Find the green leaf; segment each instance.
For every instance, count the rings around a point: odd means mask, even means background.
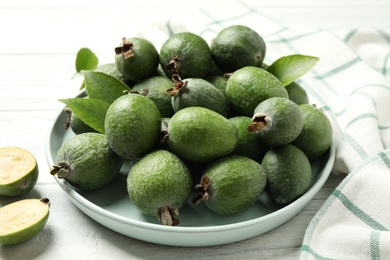
[[[76,70],[78,74],[81,70],[92,70],[96,68],[98,64],[98,59],[96,55],[88,48],[81,48],[78,52],[76,58]]]
[[[59,101],[67,105],[72,111],[74,113],[85,123],[100,133],[104,133],[104,124],[105,116],[110,105],[110,104],[104,102],[99,100],[88,98],[70,98],[66,99],[59,99]]]
[[[300,54],[293,54],[295,55],[284,56],[278,59],[267,68],[267,71],[271,73],[279,79],[282,83],[285,86],[296,80],[307,72],[316,64],[319,59],[318,57],[302,55]]]
[[[119,97],[123,95],[125,91],[130,91],[130,88],[124,83],[120,80],[114,77],[109,75],[102,72],[90,71],[84,71],[83,69],[82,73],[84,77],[84,83],[89,97],[93,99],[97,99],[110,104]]]

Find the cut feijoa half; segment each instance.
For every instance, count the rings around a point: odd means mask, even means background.
[[[43,229],[47,222],[50,210],[50,204],[49,199],[45,198],[40,199],[25,199],[7,205],[0,208],[0,244],[6,245],[19,244],[35,236]]]
[[[38,179],[39,172],[37,162],[35,157],[29,152],[21,148],[17,147],[4,147],[0,149],[0,195],[9,197],[13,197],[22,195],[26,193],[32,189],[35,185]]]

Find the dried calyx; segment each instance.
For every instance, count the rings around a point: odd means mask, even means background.
[[[165,206],[163,207],[158,209],[156,213],[156,216],[159,221],[164,225],[169,226],[178,226],[180,223],[179,219],[176,217],[180,214],[179,213],[178,209],[172,206]]]
[[[131,57],[134,56],[134,53],[132,49],[133,45],[133,44],[124,37],[122,38],[123,44],[123,46],[115,48],[115,53],[118,55],[123,53],[123,54],[125,58],[126,59]]]
[[[179,56],[175,56],[174,58],[173,56],[173,60],[172,58],[169,63],[165,65],[166,69],[173,73],[174,74],[179,74],[180,62],[181,60]]]
[[[65,130],[66,130],[70,127],[71,123],[72,110],[68,107],[67,106],[64,108],[64,112],[68,115],[66,120],[65,123]]]
[[[58,178],[63,178],[67,177],[70,173],[70,167],[69,163],[62,161],[57,164],[59,165],[56,165],[52,166],[50,170],[50,174],[54,176],[55,175],[57,175]]]
[[[248,125],[247,130],[248,132],[252,133],[260,131],[263,131],[270,128],[272,124],[271,118],[267,117],[264,113],[256,113],[252,118],[252,123]]]
[[[167,92],[169,95],[174,97],[178,95],[182,89],[183,89],[187,86],[188,82],[186,81],[182,81],[178,74],[174,74],[173,76],[172,74],[172,79],[174,83],[174,87],[167,90]]]
[[[196,185],[195,188],[199,188],[202,189],[194,198],[192,201],[193,204],[197,205],[203,201],[208,200],[209,197],[208,188],[210,184],[210,179],[206,176],[204,176],[201,181],[201,183]]]

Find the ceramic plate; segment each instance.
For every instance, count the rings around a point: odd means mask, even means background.
[[[134,207],[128,197],[126,187],[126,177],[131,165],[124,165],[118,178],[107,186],[99,190],[86,192],[75,189],[65,181],[54,177],[60,186],[66,193],[69,199],[82,211],[94,220],[110,229],[127,236],[152,243],[175,246],[209,246],[225,244],[239,241],[259,235],[279,226],[300,212],[312,199],[321,188],[327,179],[333,167],[335,156],[335,146],[334,141],[328,152],[321,158],[312,162],[313,178],[311,188],[301,197],[287,206],[282,207],[270,201],[265,192],[257,203],[242,213],[229,216],[223,216],[214,214],[203,205],[193,206],[190,200],[185,207],[181,209],[179,218],[181,222],[179,226],[164,226],[157,222],[155,217],[142,215]],[[58,151],[64,142],[74,135],[71,129],[65,130],[63,125],[68,115],[61,111],[51,127],[47,141],[46,154],[49,167],[53,165]]]

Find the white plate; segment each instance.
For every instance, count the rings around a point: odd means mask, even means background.
[[[66,193],[68,197],[80,210],[99,223],[117,232],[130,237],[145,241],[164,245],[179,246],[209,246],[225,244],[244,240],[264,233],[282,224],[300,212],[312,199],[321,188],[327,179],[333,167],[335,156],[335,146],[334,141],[328,152],[321,158],[312,163],[312,168],[314,176],[311,188],[301,197],[287,206],[282,207],[270,201],[265,193],[255,205],[242,213],[229,216],[223,216],[214,214],[203,205],[192,206],[190,199],[186,206],[181,209],[179,218],[181,222],[179,226],[164,226],[157,222],[156,217],[141,215],[132,204],[127,194],[126,185],[126,178],[130,165],[125,164],[121,171],[121,175],[114,181],[107,186],[99,190],[86,192],[75,189],[65,181],[54,177],[59,185]],[[64,142],[73,136],[71,129],[65,130],[64,125],[67,115],[61,111],[50,129],[46,147],[46,154],[49,167],[53,166],[58,151]]]

